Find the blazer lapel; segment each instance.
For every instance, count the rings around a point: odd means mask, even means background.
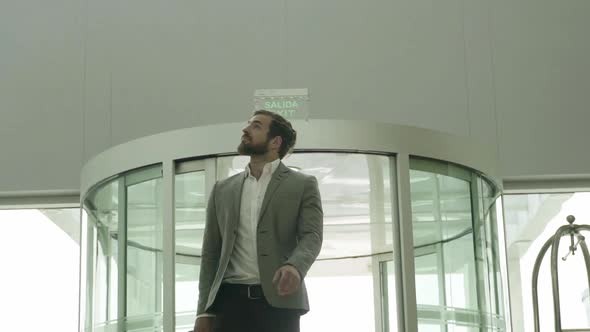
[[[267,187],[259,214],[259,217],[258,224],[265,212],[270,200],[282,181],[288,174],[291,170],[281,162],[280,162],[278,167],[272,177]]]

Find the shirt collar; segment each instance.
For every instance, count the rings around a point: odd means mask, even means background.
[[[263,168],[262,175],[268,173],[272,175],[276,171],[282,159],[278,158],[273,161],[265,164]],[[248,164],[245,169],[245,176],[246,178],[251,175],[250,170],[250,165]]]

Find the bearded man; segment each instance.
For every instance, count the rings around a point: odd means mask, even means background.
[[[297,135],[290,122],[275,113],[261,110],[255,112],[242,131],[243,135],[238,150],[239,154],[250,156],[250,162],[244,171],[216,183],[209,198],[201,259],[197,316],[194,331],[199,332],[299,332],[299,317],[310,309],[304,280],[307,272],[319,254],[323,235],[323,214],[318,184],[315,177],[291,170],[280,161],[295,145]]]

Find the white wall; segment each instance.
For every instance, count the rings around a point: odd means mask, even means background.
[[[397,0],[393,1],[313,0],[194,1],[116,0],[91,1],[55,0],[50,5],[38,0],[21,0],[16,4],[0,1],[0,30],[2,53],[0,57],[0,151],[2,158],[0,191],[77,189],[81,163],[108,147],[142,136],[184,127],[245,120],[252,108],[252,92],[258,88],[310,88],[312,118],[366,119],[429,128],[491,143],[490,153],[500,153],[504,176],[572,174],[590,173],[590,157],[586,153],[585,124],[590,121],[588,93],[590,85],[589,1],[507,0]]]
[[[505,175],[590,174],[590,156],[588,152],[590,113],[590,39],[588,33],[590,29],[590,2],[583,0],[554,1],[550,0],[502,0],[494,2],[493,16],[494,42],[494,72],[496,84],[496,106],[499,122],[501,160]]]

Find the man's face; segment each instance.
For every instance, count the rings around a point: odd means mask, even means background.
[[[240,145],[238,147],[238,152],[242,155],[265,155],[269,150],[269,145],[270,139],[268,139],[268,135],[270,124],[272,120],[269,116],[259,114],[261,115],[256,115],[249,120],[247,126],[242,129],[242,136]]]

